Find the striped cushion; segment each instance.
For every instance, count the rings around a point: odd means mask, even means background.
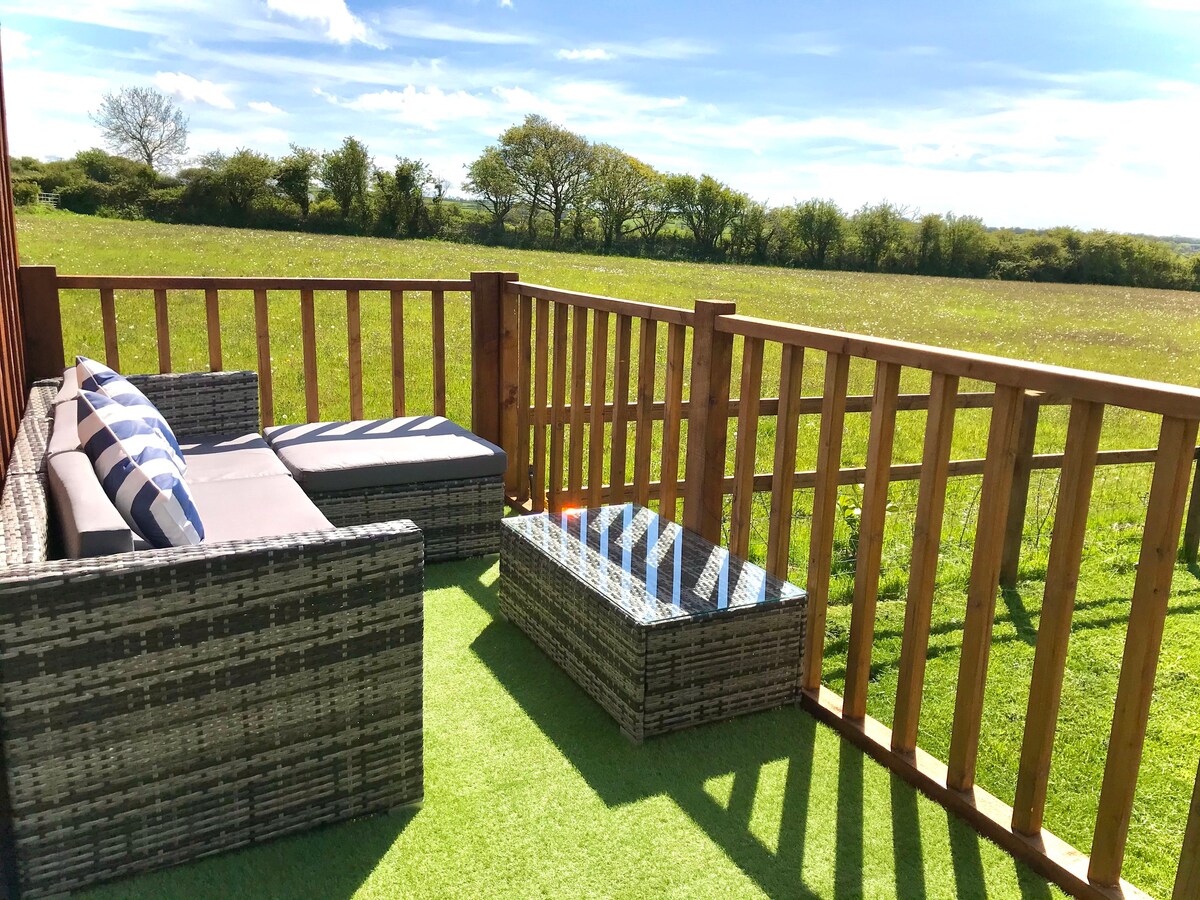
[[[203,540],[204,530],[186,483],[175,464],[170,448],[162,435],[147,423],[140,410],[125,406],[96,392],[80,390],[78,406],[78,424],[80,441],[108,497],[129,526],[152,546],[158,548],[196,544]]]
[[[136,410],[149,426],[159,431],[168,444],[180,473],[186,475],[187,465],[175,434],[160,412],[142,392],[121,375],[108,367],[87,357],[76,356],[76,370],[79,389],[98,393],[132,410]]]

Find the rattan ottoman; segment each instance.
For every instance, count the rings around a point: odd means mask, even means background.
[[[501,522],[499,602],[501,613],[525,633],[615,719],[625,735],[636,742],[658,734],[792,703],[796,696],[806,611],[806,593],[644,508],[632,504],[506,519]]]

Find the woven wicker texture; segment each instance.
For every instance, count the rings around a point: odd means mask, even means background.
[[[26,409],[19,428],[8,470],[9,476],[38,473],[46,471],[45,452],[52,424],[50,416],[52,403],[57,388],[49,385],[39,384],[30,391]]]
[[[334,492],[315,492],[308,495],[333,524],[341,526],[403,518],[412,519],[424,533],[426,558],[430,562],[484,555],[498,552],[500,539],[500,520],[503,514],[504,495],[502,475],[487,478],[434,482],[425,484],[376,487]]]
[[[206,545],[11,568],[0,572],[0,707],[15,854],[23,896],[36,898],[319,825],[393,808],[422,798],[422,540],[412,522],[395,522],[234,544]]]
[[[533,538],[544,533],[538,524],[523,520],[503,520],[501,532],[500,609],[617,721],[623,733],[633,740],[790,703],[795,700],[807,604],[803,592],[768,577],[765,582],[776,602],[746,602],[702,611],[700,603],[681,616],[662,610],[648,617],[645,613],[662,605],[662,595],[689,594],[711,598],[719,594],[720,562],[730,559],[725,552],[694,535],[685,532],[677,570],[670,554],[654,560],[679,573],[682,588],[665,578],[654,597],[642,587],[640,603],[631,603],[639,573],[645,574],[648,555],[644,541],[627,542],[628,578],[624,581],[611,570],[612,557],[621,558],[619,531],[612,531],[604,556],[597,550],[599,529],[594,518],[586,540],[561,529],[566,539],[547,543]],[[610,516],[602,527],[622,528],[620,517]],[[738,569],[750,566],[732,558]]]
[[[179,438],[254,433],[260,430],[258,398],[258,377],[254,371],[231,371],[129,376],[128,380],[142,391],[159,410]]]

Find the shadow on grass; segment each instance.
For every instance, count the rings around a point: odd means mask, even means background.
[[[106,884],[74,896],[95,900],[106,898],[210,898],[214,897],[285,898],[292,900],[337,900],[354,896],[418,812],[417,806],[389,813],[315,829],[300,835],[284,838],[184,865]]]
[[[608,806],[616,806],[663,795],[673,800],[743,872],[771,897],[821,897],[802,880],[810,813],[820,822],[820,810],[835,808],[834,897],[850,899],[864,896],[864,817],[873,813],[864,808],[865,755],[846,741],[839,744],[836,797],[813,794],[813,768],[819,724],[796,708],[782,709],[654,738],[639,746],[626,739],[605,712],[513,625],[495,617],[497,600],[494,586],[458,584],[495,618],[470,646],[509,694]],[[897,897],[925,897],[924,860],[916,790],[893,777],[891,784],[891,814]],[[989,893],[980,854],[981,836],[952,816],[948,819],[958,896],[985,898]],[[772,762],[786,765],[778,848],[771,850],[751,831],[751,815],[763,768]],[[728,804],[722,805],[705,791],[705,784],[715,778],[731,781]]]

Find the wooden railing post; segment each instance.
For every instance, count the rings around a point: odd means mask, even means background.
[[[516,274],[496,272],[477,272],[471,274],[472,404],[471,430],[479,436],[503,447],[510,455],[506,486],[516,464],[511,447],[504,446],[501,427],[503,400],[510,400],[515,426],[516,370],[514,365],[511,374],[511,398],[505,391],[507,384],[503,367],[502,345],[504,282],[518,279]],[[511,322],[512,335],[509,356],[515,351],[517,322]],[[512,307],[515,314],[515,302]]]
[[[21,266],[18,270],[18,284],[23,324],[26,377],[29,381],[62,375],[65,363],[60,304],[56,268],[52,266]]]
[[[684,492],[684,526],[716,544],[720,542],[724,505],[724,485],[733,341],[733,334],[715,331],[717,316],[736,314],[736,305],[731,302],[701,300],[696,303],[693,336],[687,452]]]
[[[1200,895],[1200,769],[1198,769],[1189,815],[1173,892],[1173,900],[1196,900]]]
[[[1005,588],[1014,588],[1018,579],[1020,555],[1028,502],[1036,434],[1042,394],[1038,392],[1026,391],[1018,434],[1017,454],[1009,503],[1000,571],[1000,587]]]

